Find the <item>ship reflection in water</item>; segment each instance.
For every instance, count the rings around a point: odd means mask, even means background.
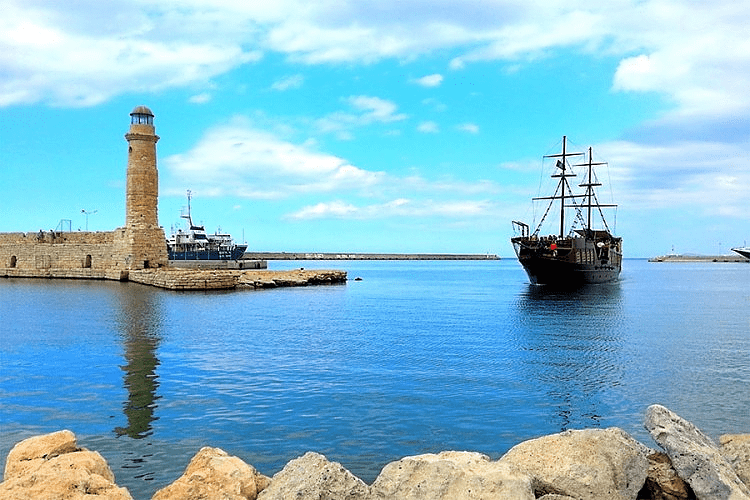
[[[568,289],[556,289],[545,286],[529,285],[518,297],[516,310],[518,317],[515,322],[517,347],[521,357],[521,373],[531,383],[535,385],[552,408],[553,425],[562,431],[573,428],[599,427],[603,409],[616,402],[608,401],[614,387],[622,385],[623,374],[623,307],[619,282],[608,284],[585,285]]]
[[[156,356],[156,351],[161,338],[160,304],[159,295],[148,288],[139,287],[129,287],[119,296],[121,301],[117,324],[122,336],[126,364],[120,368],[125,372],[124,385],[128,393],[128,399],[123,405],[125,415],[127,419],[127,427],[115,427],[116,436],[127,436],[134,439],[142,439],[153,433],[152,424],[157,418],[154,414],[157,399],[158,379],[156,369],[160,363]]]

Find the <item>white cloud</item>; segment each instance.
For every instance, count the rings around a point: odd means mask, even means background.
[[[433,121],[424,121],[417,125],[417,131],[424,133],[439,133],[439,127],[437,123]]]
[[[408,115],[397,112],[398,106],[391,101],[371,96],[359,96],[351,96],[343,100],[352,108],[348,111],[339,111],[328,115],[316,121],[317,126],[320,131],[326,133],[335,133],[342,140],[352,139],[352,129],[376,123],[389,123],[401,121],[407,119]]]
[[[295,75],[292,75],[277,81],[272,84],[271,89],[279,91],[284,91],[292,89],[296,89],[301,87],[304,81],[304,77],[299,74]]]
[[[365,189],[379,182],[384,174],[364,170],[351,165],[344,159],[317,151],[309,145],[298,145],[284,140],[268,132],[255,129],[243,119],[237,119],[232,123],[209,130],[193,148],[185,153],[169,156],[162,161],[171,175],[171,189],[177,193],[192,185],[202,185],[202,191],[213,196],[230,195],[252,198],[286,198],[293,194],[330,192],[340,190],[354,190]]]
[[[200,186],[201,196],[232,196],[243,198],[282,200],[303,196],[309,197],[332,196],[337,200],[313,203],[289,215],[290,219],[331,218],[364,218],[371,219],[401,215],[421,217],[435,216],[451,218],[485,214],[492,206],[487,197],[495,198],[502,188],[492,181],[470,182],[450,177],[431,179],[416,175],[401,177],[355,166],[343,158],[319,151],[313,141],[297,144],[265,130],[260,130],[247,118],[237,117],[230,123],[212,128],[187,152],[165,157],[160,163],[166,174],[162,182],[164,194],[182,194],[188,188]],[[371,200],[391,200],[386,202]]]
[[[204,104],[210,101],[212,97],[210,93],[205,92],[190,97],[188,100],[190,103],[197,104]]]
[[[367,96],[352,96],[347,99],[348,103],[357,110],[362,111],[361,120],[366,123],[375,122],[390,122],[403,120],[408,116],[401,113],[396,113],[397,107],[395,103],[377,97]]]
[[[395,217],[437,217],[455,219],[479,217],[491,215],[496,210],[496,206],[488,200],[446,200],[442,201],[426,200],[418,200],[403,198],[397,198],[384,203],[357,205],[340,201],[324,202],[305,207],[286,216],[290,219],[301,220],[328,218],[353,219],[357,220],[390,218]]]
[[[305,207],[287,217],[291,219],[304,220],[335,217],[333,218],[345,218],[354,215],[358,212],[358,208],[353,205],[339,201],[324,203],[323,202],[310,206]]]
[[[108,19],[96,19],[103,15],[101,7],[80,5],[81,11],[53,3],[43,6],[17,3],[10,0],[4,4],[4,14],[0,20],[0,62],[4,76],[0,85],[0,106],[43,101],[59,106],[89,106],[101,103],[116,95],[126,92],[153,91],[207,81],[235,66],[257,60],[260,54],[255,51],[245,51],[238,45],[186,38],[166,40],[150,19],[127,4],[114,8]],[[90,6],[94,12],[85,11]]]
[[[473,134],[478,134],[480,129],[479,130],[479,126],[473,123],[465,123],[457,126],[457,129],[461,131],[467,132]]]
[[[617,202],[633,211],[638,210],[646,211],[684,207],[691,212],[698,206],[706,216],[725,216],[729,214],[740,219],[750,219],[746,207],[746,200],[750,198],[750,171],[745,166],[748,151],[743,146],[733,146],[718,142],[683,142],[665,145],[647,145],[623,141],[601,144],[595,148],[609,163],[609,173]],[[606,175],[600,170],[600,175]]]
[[[279,0],[268,5],[255,2],[219,2],[215,0],[167,0],[157,3],[134,0],[119,2],[65,2],[5,0],[0,25],[0,67],[4,68],[0,89],[0,106],[40,102],[61,106],[92,106],[124,93],[149,92],[202,84],[241,65],[258,61],[264,53],[275,52],[306,64],[365,64],[389,58],[405,61],[447,49],[457,55],[450,66],[459,68],[477,61],[503,60],[516,67],[525,60],[549,56],[561,49],[623,58],[613,78],[613,90],[658,92],[673,100],[678,116],[729,116],[750,110],[750,46],[747,35],[750,13],[743,1],[723,0],[707,3],[664,0],[623,0],[615,2],[546,1],[544,7],[519,0],[456,2],[446,0],[306,2],[299,0]],[[431,74],[417,80],[424,85],[439,85],[442,75]],[[276,89],[294,88],[301,80],[295,77],[275,84]]]
[[[440,85],[443,80],[443,76],[439,74],[432,74],[413,80],[417,84],[426,87],[436,87]]]

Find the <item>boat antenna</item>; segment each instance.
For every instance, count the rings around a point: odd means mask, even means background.
[[[191,190],[187,189],[187,198],[188,202],[187,207],[187,212],[185,215],[184,211],[181,215],[181,218],[183,218],[187,219],[189,224],[188,229],[191,229],[193,225],[191,217],[191,199],[192,195]]]

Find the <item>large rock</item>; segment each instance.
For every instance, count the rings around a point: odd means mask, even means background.
[[[118,487],[114,482],[114,475],[103,457],[98,453],[79,448],[73,433],[69,431],[60,431],[51,434],[33,437],[16,444],[9,454],[6,463],[4,480],[0,485],[0,497],[4,500],[28,499],[41,500],[133,500],[127,489]]]
[[[677,473],[673,467],[669,458],[665,453],[657,452],[648,456],[649,464],[648,474],[645,485],[641,493],[650,500],[696,500],[695,495],[689,486]]]
[[[312,452],[308,452],[303,456],[291,461],[279,472],[273,476],[269,486],[260,493],[257,500],[354,500],[367,499],[369,492],[369,488],[362,480],[356,477],[339,463],[328,461],[325,456]]]
[[[17,443],[9,453],[6,462],[4,479],[21,475],[31,468],[36,468],[41,462],[37,460],[51,459],[63,454],[79,451],[75,435],[70,430],[62,430],[53,433],[32,437]]]
[[[720,451],[722,455],[732,466],[740,480],[742,480],[746,486],[750,487],[750,434],[728,434],[720,436]]]
[[[490,461],[489,457],[480,453],[448,451],[437,454],[428,454],[404,458],[385,466],[371,488],[371,500],[495,500],[534,500],[534,496],[529,478],[515,470],[509,465]]]
[[[258,472],[252,467],[237,457],[229,455],[219,448],[203,447],[193,458],[188,465],[183,475],[170,485],[156,492],[151,500],[255,500],[260,492],[268,485],[270,479]]]
[[[690,484],[698,500],[750,500],[750,490],[740,480],[730,464],[724,459],[715,443],[695,426],[661,405],[652,405],[647,409],[644,424],[652,437],[666,452],[679,476]]]
[[[511,464],[531,477],[534,494],[538,497],[548,494],[568,496],[581,500],[634,500],[645,483],[648,467],[648,449],[619,428],[572,430],[527,441],[514,446],[499,462]]]

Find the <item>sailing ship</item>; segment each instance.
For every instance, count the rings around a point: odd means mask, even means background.
[[[248,245],[236,244],[231,235],[218,233],[212,234],[207,234],[204,226],[194,224],[191,217],[191,193],[188,189],[187,194],[188,201],[187,210],[182,212],[181,217],[187,220],[187,230],[178,229],[175,233],[174,228],[171,235],[167,240],[168,260],[218,260],[225,261],[242,259]]]
[[[601,204],[597,198],[595,188],[601,186],[595,175],[594,167],[607,164],[593,161],[592,148],[588,148],[588,154],[567,152],[567,137],[563,136],[561,153],[545,156],[556,160],[556,169],[551,178],[559,179],[553,196],[540,197],[533,200],[548,200],[547,210],[532,234],[528,224],[518,221],[511,221],[516,234],[511,240],[518,259],[533,284],[558,285],[564,286],[611,282],[618,279],[622,265],[622,238],[614,236],[607,225],[602,208],[617,207],[612,204]],[[540,237],[542,226],[553,205],[560,205],[559,220],[559,233]],[[585,177],[579,187],[584,189],[583,193],[573,194],[569,179],[576,176],[573,167],[585,167]],[[570,166],[570,158],[587,156],[584,162]],[[592,224],[596,212],[602,225],[596,230]],[[566,225],[566,213],[574,213],[569,229]]]

